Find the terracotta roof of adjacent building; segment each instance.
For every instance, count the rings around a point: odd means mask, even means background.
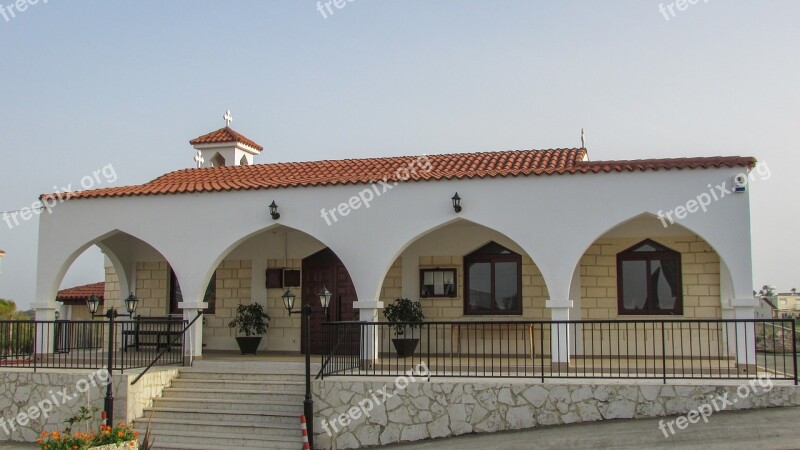
[[[591,173],[635,172],[716,168],[725,167],[752,167],[757,161],[750,157],[709,157],[608,161],[587,161],[586,148],[573,149],[527,150],[431,155],[425,156],[394,157],[278,163],[244,166],[230,166],[181,170],[169,173],[142,185],[118,187],[71,193],[43,195],[44,198],[59,197],[71,199],[121,197],[301,187],[335,185],[366,184],[380,180],[393,181],[421,181]]]
[[[90,296],[94,295],[98,297],[102,300],[104,300],[105,282],[99,282],[90,284],[78,286],[61,290],[58,292],[56,300],[68,304],[83,304]]]

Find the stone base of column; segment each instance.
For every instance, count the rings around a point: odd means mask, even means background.
[[[753,364],[737,364],[737,370],[739,375],[750,375],[755,377],[758,374],[757,365]]]
[[[567,362],[551,362],[551,370],[554,372],[566,372],[569,370],[570,364]]]
[[[372,369],[375,367],[376,363],[377,360],[371,359],[361,359],[360,364],[362,369]]]

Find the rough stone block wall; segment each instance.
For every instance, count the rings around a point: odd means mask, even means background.
[[[101,382],[106,379],[93,370],[71,370],[41,369],[35,373],[20,369],[6,369],[0,372],[0,384],[3,388],[0,392],[0,418],[4,420],[0,429],[0,441],[12,441],[35,442],[43,432],[63,431],[66,421],[78,412],[81,407],[103,409],[106,386]],[[154,368],[135,385],[130,386],[131,382],[141,371],[130,371],[123,374],[114,373],[114,421],[130,422],[135,418],[141,417],[145,408],[151,406],[154,398],[161,395],[162,390],[178,375],[178,368]],[[32,411],[32,407],[40,408],[38,414]],[[41,413],[46,409],[50,411],[46,414]],[[99,412],[94,415],[99,420]],[[21,414],[25,417],[20,422]],[[67,397],[61,395],[62,390]]]
[[[493,383],[477,381],[423,381],[403,383],[388,378],[383,381],[356,379],[339,379],[314,382],[315,410],[315,446],[326,449],[348,449],[454,436],[472,433],[485,433],[532,428],[542,426],[617,419],[632,419],[684,414],[710,402],[710,398],[726,395],[737,400],[729,409],[745,409],[800,405],[800,393],[795,385],[776,383],[768,393],[757,383],[752,394],[742,397],[737,392],[743,385],[749,386],[748,382],[721,382],[714,384],[685,384],[665,385],[652,381],[599,382],[579,381],[568,384],[537,383],[524,380]],[[364,411],[358,405],[370,398],[372,403],[363,403]],[[330,436],[321,425],[325,419]],[[661,433],[656,426],[652,433]]]

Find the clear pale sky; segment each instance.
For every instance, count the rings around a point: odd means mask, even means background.
[[[353,0],[324,19],[314,0],[250,0],[92,1],[42,0],[7,21],[0,13],[0,210],[15,210],[33,203],[38,195],[69,184],[77,187],[84,176],[111,163],[119,177],[114,185],[143,183],[166,172],[194,165],[189,139],[223,126],[222,113],[230,108],[235,116],[234,128],[266,147],[258,162],[579,146],[580,128],[586,128],[589,155],[592,160],[725,155],[755,156],[769,165],[772,176],[751,185],[754,285],[775,284],[781,292],[800,285],[797,267],[800,184],[795,180],[800,119],[800,1],[701,0],[667,19],[659,10],[660,0],[574,1]],[[34,219],[12,229],[0,221],[0,248],[7,251],[0,277],[0,297],[10,298],[26,309],[34,299],[38,222]],[[71,267],[62,288],[102,280],[102,256],[91,249]],[[0,0],[7,10],[11,0]]]

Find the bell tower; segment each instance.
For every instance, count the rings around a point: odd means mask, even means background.
[[[248,165],[252,165],[255,157],[263,151],[263,147],[250,139],[232,129],[230,125],[234,121],[229,109],[223,116],[226,126],[220,129],[191,140],[190,144],[196,149],[195,161],[198,168]]]

